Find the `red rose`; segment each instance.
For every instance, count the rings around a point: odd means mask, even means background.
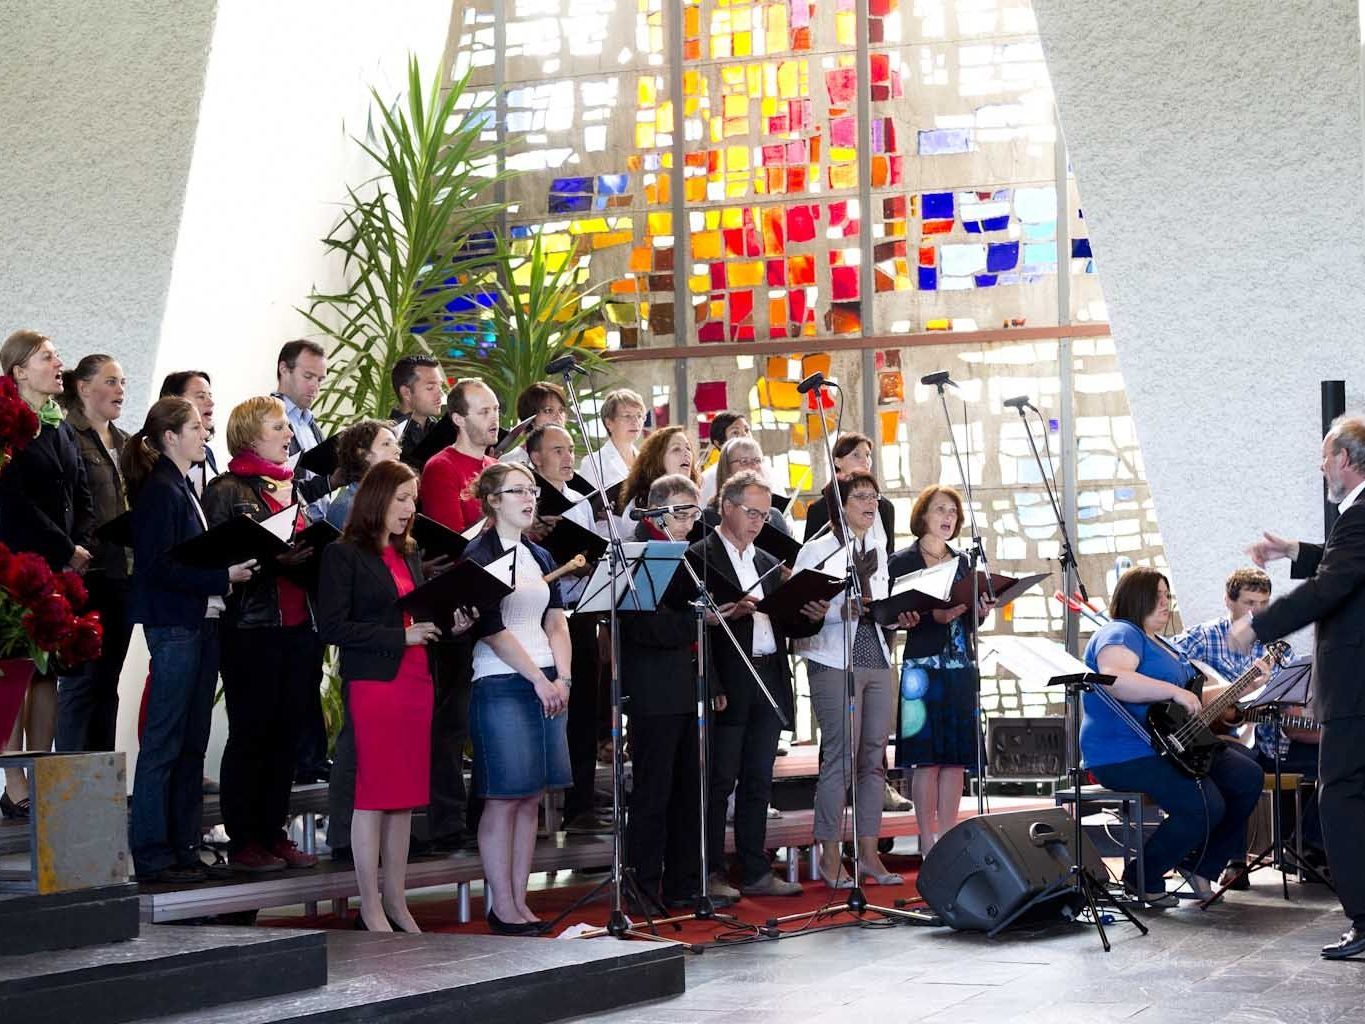
[[[8,571],[3,581],[4,587],[22,604],[28,606],[41,597],[52,592],[54,585],[53,575],[46,562],[41,556],[31,552],[21,552],[13,557],[8,567]]]
[[[58,659],[65,666],[69,668],[98,658],[101,652],[102,642],[102,626],[98,612],[88,612],[74,620],[71,627],[63,637],[58,648]]]
[[[23,626],[40,650],[54,650],[73,625],[73,617],[70,605],[65,597],[55,593],[50,593],[33,602],[23,617]]]
[[[65,571],[55,576],[56,591],[65,597],[74,611],[84,608],[88,600],[88,591],[80,576],[73,572]]]

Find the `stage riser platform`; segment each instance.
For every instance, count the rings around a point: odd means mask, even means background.
[[[28,1024],[115,1024],[191,1011],[199,1021],[218,1019],[217,1011],[206,1016],[205,1009],[247,999],[281,996],[327,984],[327,952],[325,936],[315,932],[268,932],[264,929],[207,928],[144,926],[138,939],[85,949],[53,951],[0,959],[0,1021]]]
[[[127,884],[64,894],[46,895],[24,895],[0,897],[0,956],[17,956],[45,951],[75,948],[130,940],[138,936],[140,908],[136,885]]]
[[[681,994],[685,987],[682,947],[612,939],[568,940],[508,938],[483,935],[424,934],[415,936],[333,932],[328,935],[330,983],[324,989],[273,999],[260,999],[216,1009],[210,1017],[194,1011],[161,1019],[160,1024],[264,1024],[347,1024],[368,1020],[390,1024],[537,1024],[608,1011]]]

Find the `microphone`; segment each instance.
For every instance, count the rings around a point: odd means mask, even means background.
[[[576,373],[587,375],[588,371],[581,366],[573,354],[564,354],[553,360],[545,367],[545,375]]]
[[[634,521],[638,521],[646,519],[658,519],[670,514],[675,514],[686,511],[700,509],[697,504],[676,504],[651,508],[632,508],[629,513],[629,518]]]
[[[1030,402],[1028,396],[1024,395],[1006,399],[1002,404],[1008,408],[1015,408],[1022,414],[1025,408],[1032,409],[1034,408]]]
[[[960,387],[957,383],[951,379],[949,371],[945,370],[929,374],[920,378],[920,383],[924,385],[937,386],[941,388],[945,384],[956,388]]]
[[[822,387],[838,388],[839,384],[826,380],[822,372],[815,372],[801,381],[797,386],[798,393],[804,395],[815,389]]]

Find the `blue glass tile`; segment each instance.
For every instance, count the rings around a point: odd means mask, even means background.
[[[548,206],[548,213],[563,213],[589,211],[592,207],[593,197],[589,195],[560,195],[552,192],[549,197]]]
[[[933,291],[937,290],[937,268],[931,267],[918,267],[918,286],[920,291]]]
[[[1055,266],[1057,259],[1057,251],[1055,242],[1026,243],[1023,253],[1023,260],[1026,268],[1042,268],[1050,265]]]
[[[528,239],[533,237],[533,232],[530,226],[526,225],[512,225],[509,230],[510,237],[513,239]]]
[[[994,287],[997,283],[997,276],[990,274],[974,275],[975,285],[980,288]]]
[[[954,218],[954,197],[952,192],[922,193],[922,220],[929,220],[950,219]]]
[[[917,132],[917,152],[922,156],[959,154],[973,152],[976,148],[973,128],[955,128],[950,129],[922,130]]]
[[[629,174],[616,174],[614,175],[601,175],[597,177],[597,194],[602,195],[624,195],[628,186]]]
[[[1030,224],[1026,222],[1023,226],[1023,236],[1026,241],[1041,241],[1054,238],[1056,231],[1056,221],[1047,221],[1046,222]]]
[[[1006,243],[992,243],[987,246],[987,271],[994,273],[1012,270],[1018,265],[1020,246],[1018,242],[1010,242]]]
[[[1090,238],[1078,238],[1071,241],[1071,254],[1073,258],[1091,258],[1093,255]]]
[[[591,177],[568,177],[564,178],[552,178],[548,191],[553,194],[577,194],[582,193],[591,194],[593,190],[593,182]]]

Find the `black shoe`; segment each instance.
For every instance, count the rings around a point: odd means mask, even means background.
[[[143,884],[191,884],[203,882],[208,879],[208,873],[202,865],[174,865],[149,874],[139,874],[136,879]]]
[[[1239,862],[1230,862],[1224,871],[1218,883],[1233,891],[1247,891],[1251,889],[1246,864]]]
[[[332,861],[340,863],[354,864],[352,849],[349,845],[345,846],[336,846],[331,849],[330,857]]]
[[[0,793],[0,816],[5,819],[26,820],[31,816],[31,801],[27,797],[15,803],[6,793]]]
[[[491,908],[486,912],[486,920],[491,930],[497,935],[522,936],[543,934],[542,922],[509,923],[501,921]]]
[[[679,910],[687,912],[695,912],[698,906],[699,896],[669,898],[664,901],[665,907],[670,910]],[[712,910],[721,910],[732,906],[735,901],[727,896],[717,894],[708,896]]]
[[[1321,952],[1322,959],[1339,960],[1358,957],[1365,952],[1365,928],[1353,925],[1347,932],[1343,934],[1339,942],[1322,947]]]
[[[561,827],[566,834],[586,835],[603,835],[612,833],[613,826],[610,820],[604,821],[593,812],[586,812],[577,815],[565,821]]]

